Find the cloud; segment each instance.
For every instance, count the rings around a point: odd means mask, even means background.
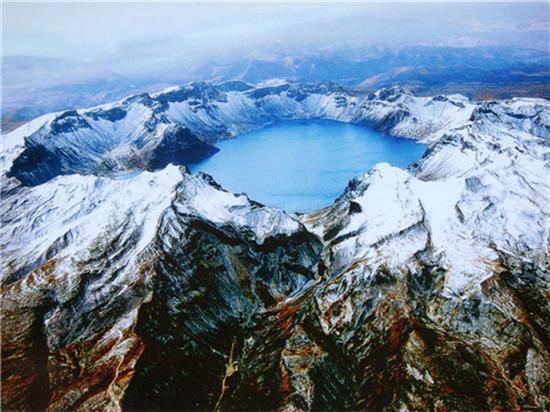
[[[516,33],[520,33],[539,32],[546,33],[550,32],[550,21],[546,20],[539,20],[537,21],[515,22],[507,22],[503,21],[497,22],[475,22],[471,24],[470,31],[477,33],[511,32]]]

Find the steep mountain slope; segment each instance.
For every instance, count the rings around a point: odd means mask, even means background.
[[[0,245],[2,262],[2,404],[7,409],[89,410],[94,409],[282,409],[286,410],[369,409],[475,410],[531,408],[549,408],[548,325],[550,186],[550,103],[536,98],[478,103],[459,96],[417,97],[398,87],[357,95],[333,84],[303,85],[284,82],[255,86],[239,82],[217,84],[192,84],[155,95],[136,96],[111,105],[45,116],[3,137]],[[187,156],[209,156],[212,142],[285,118],[323,118],[369,123],[388,132],[416,138],[430,145],[427,154],[408,171],[382,164],[353,180],[331,207],[304,215],[288,214],[226,191],[205,174],[193,175],[168,163],[187,163]]]
[[[318,321],[324,333],[334,339],[341,353],[347,353],[358,393],[354,405],[376,410],[383,407],[474,409],[544,407],[548,401],[548,244],[549,228],[548,109],[545,101],[513,101],[480,105],[465,126],[450,132],[433,146],[430,152],[411,173],[381,164],[368,174],[351,182],[345,193],[329,208],[305,217],[308,226],[324,239],[327,265],[333,277],[317,291]],[[342,402],[336,397],[330,407]]]

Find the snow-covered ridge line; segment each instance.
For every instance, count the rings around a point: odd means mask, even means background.
[[[322,118],[355,123],[368,123],[389,133],[427,141],[435,139],[441,130],[463,124],[470,116],[476,104],[461,96],[427,98],[414,96],[410,91],[397,87],[381,90],[372,94],[356,93],[333,83],[303,84],[280,81],[274,84],[252,85],[237,80],[216,84],[194,82],[150,95],[146,93],[132,96],[117,102],[88,109],[72,110],[44,116],[4,136],[4,149],[0,160],[1,170],[28,185],[40,184],[58,175],[75,173],[105,175],[122,170],[160,169],[169,163],[184,164],[212,155],[217,150],[211,143],[284,119]]]
[[[366,184],[368,194],[344,193],[327,212],[331,216],[308,226],[321,237],[350,238],[348,242],[338,242],[337,249],[350,242],[356,246],[363,227],[369,227],[367,245],[376,245],[383,239],[394,237],[411,227],[425,227],[432,243],[463,231],[462,237],[466,238],[483,229],[482,237],[491,239],[492,245],[484,253],[480,243],[453,241],[471,256],[478,256],[477,261],[495,261],[494,245],[500,242],[500,250],[515,251],[540,250],[548,245],[548,206],[550,202],[548,172],[549,102],[539,99],[517,99],[476,103],[461,96],[416,97],[409,91],[397,86],[370,94],[356,95],[332,83],[305,85],[285,82],[256,86],[236,81],[217,84],[193,83],[154,94],[132,96],[116,103],[86,110],[70,111],[43,116],[7,135],[7,149],[2,154],[4,165],[2,180],[4,193],[18,191],[19,178],[31,175],[30,184],[49,180],[57,174],[75,173],[117,176],[122,171],[161,168],[167,163],[184,159],[186,153],[202,149],[201,155],[209,155],[209,146],[195,136],[216,130],[215,138],[225,137],[237,129],[257,127],[277,118],[300,117],[323,117],[352,122],[369,122],[392,133],[411,136],[430,143],[430,150],[410,173],[393,168],[378,167],[363,178],[377,182],[374,176],[383,175],[381,193],[376,193],[376,184]],[[212,181],[193,178],[198,189],[191,189],[181,207],[217,224],[240,220],[234,212],[249,204],[248,199],[225,192]],[[466,220],[466,213],[473,214],[463,203],[475,199],[477,207],[507,207],[496,229],[479,223],[485,220],[477,216],[478,223],[469,229],[454,228],[438,236],[437,231],[453,220]],[[530,220],[534,225],[527,234],[520,228],[515,229],[508,223],[515,213],[538,217]],[[369,212],[353,216],[335,236],[331,222],[354,208]],[[283,213],[277,222],[263,222],[262,227],[288,226],[297,231],[297,223]],[[12,171],[23,160],[39,165],[33,169],[23,166],[20,175]],[[443,241],[436,249],[450,251],[457,248]],[[478,263],[465,263],[459,271],[464,279],[464,268],[473,269]],[[342,263],[334,267],[346,267],[351,257],[346,251]],[[259,222],[240,222],[253,231]],[[499,185],[518,180],[517,186],[511,189]],[[46,240],[44,248],[34,248],[43,253],[54,243]],[[460,251],[455,262],[468,262]],[[139,176],[128,175],[127,182],[139,181]],[[381,223],[369,222],[373,212]],[[362,247],[353,252],[364,256],[366,249]],[[403,176],[392,184],[394,173]],[[266,236],[259,233],[257,239],[261,243]],[[401,205],[408,192],[412,197]],[[183,157],[168,156],[175,151]],[[23,145],[13,144],[18,139],[24,141]],[[438,217],[429,217],[431,209]],[[33,232],[37,242],[41,235]]]
[[[447,269],[445,284],[446,293],[459,295],[479,286],[485,278],[491,277],[505,256],[522,257],[542,270],[547,263],[550,227],[550,102],[538,99],[513,99],[508,101],[480,103],[464,125],[446,130],[440,139],[433,142],[427,154],[409,172],[384,164],[377,165],[372,171],[352,181],[345,192],[327,209],[306,215],[304,220],[310,229],[324,238],[329,249],[335,275],[361,262],[372,270],[381,265],[396,270],[405,266],[417,267],[436,262]]]

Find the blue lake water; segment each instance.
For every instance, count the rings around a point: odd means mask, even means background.
[[[405,167],[422,156],[426,147],[412,140],[384,135],[368,127],[325,120],[301,120],[280,122],[262,129],[247,133],[230,140],[219,142],[216,146],[221,150],[203,162],[190,166],[191,172],[203,171],[211,175],[225,188],[237,193],[247,193],[250,198],[265,204],[296,212],[312,211],[329,205],[341,194],[351,178],[364,174],[377,163],[386,162],[399,167]]]

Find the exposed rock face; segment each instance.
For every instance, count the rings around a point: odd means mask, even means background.
[[[299,291],[316,276],[321,244],[317,238],[296,221],[280,212],[251,203],[243,196],[236,196],[219,190],[206,174],[195,177],[186,176],[171,207],[162,216],[157,237],[151,251],[157,258],[155,262],[155,293],[152,302],[141,312],[137,333],[142,336],[148,349],[140,361],[137,374],[127,396],[126,405],[131,409],[211,409],[220,395],[221,385],[220,377],[224,376],[228,354],[239,351],[244,339],[257,321],[254,316]],[[208,210],[202,209],[208,199]]]
[[[117,408],[133,373],[133,367],[143,348],[140,339],[133,331],[139,308],[150,296],[149,256],[143,252],[156,233],[156,223],[164,209],[169,206],[172,193],[181,177],[176,168],[170,167],[156,174],[144,173],[132,179],[116,180],[91,176],[66,176],[32,188],[19,186],[2,195],[2,276],[3,280],[2,319],[2,386],[3,406],[7,409],[41,409],[47,407],[52,410]]]
[[[4,137],[0,239],[2,267],[2,406],[8,410],[41,409],[57,410],[136,409],[430,410],[549,409],[549,319],[550,106],[546,100],[529,99],[476,103],[459,96],[416,97],[401,88],[384,89],[372,95],[356,95],[332,84],[300,85],[285,83],[259,87],[230,81],[220,85],[194,84],[155,95],[136,96],[110,106],[43,117]],[[167,163],[180,163],[197,148],[201,156],[211,154],[210,142],[283,118],[325,117],[368,124],[429,143],[429,152],[408,171],[382,164],[350,182],[345,192],[329,208],[299,216],[271,208],[223,190],[207,174],[192,175]]]

